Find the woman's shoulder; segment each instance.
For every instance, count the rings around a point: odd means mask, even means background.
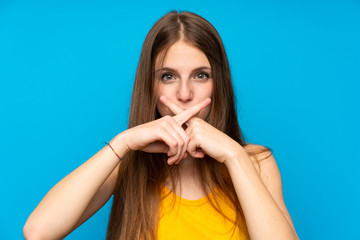
[[[273,154],[271,149],[267,147],[262,145],[256,144],[247,143],[243,148],[248,154],[250,157],[259,159],[263,159],[268,157]]]
[[[252,161],[255,167],[258,171],[259,172],[261,167],[265,162],[269,161],[273,161],[275,160],[272,154],[272,150],[269,148],[265,146],[257,144],[253,144],[249,143],[244,146],[243,147],[243,148],[247,153]]]

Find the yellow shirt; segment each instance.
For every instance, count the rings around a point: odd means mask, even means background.
[[[180,197],[172,193],[169,189],[164,186],[162,194],[162,200],[160,204],[160,216],[158,228],[158,240],[181,240],[196,240],[205,239],[220,240],[229,239],[244,240],[249,239],[246,231],[242,231],[237,226],[234,232],[234,224],[225,218],[212,207],[206,196],[198,200],[188,200]],[[219,197],[217,197],[219,204],[226,216],[235,220],[236,213],[234,209],[229,206],[230,201]],[[208,197],[213,198],[213,194],[211,192]],[[215,188],[215,194],[219,191]],[[176,200],[173,205],[172,200]]]

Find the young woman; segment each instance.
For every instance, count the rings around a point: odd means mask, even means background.
[[[145,40],[136,74],[132,97],[129,128],[116,136],[102,149],[78,168],[63,179],[51,189],[29,217],[24,227],[24,235],[26,239],[61,239],[78,227],[98,210],[114,195],[112,209],[107,232],[107,239],[284,239],[298,239],[296,232],[283,200],[281,178],[275,159],[267,147],[246,143],[241,133],[235,109],[234,97],[228,61],[221,39],[214,27],[205,19],[193,13],[173,11],[165,15],[152,27]]]

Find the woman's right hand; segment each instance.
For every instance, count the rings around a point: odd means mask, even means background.
[[[176,162],[186,157],[187,146],[190,140],[182,126],[185,123],[211,102],[211,98],[208,98],[174,116],[165,116],[161,118],[129,129],[123,132],[129,151],[140,150],[145,152],[158,153],[167,153],[169,158],[168,163]]]

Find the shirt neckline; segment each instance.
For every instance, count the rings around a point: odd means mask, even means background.
[[[193,200],[183,198],[179,196],[173,192],[168,188],[167,189],[166,185],[163,185],[163,189],[165,190],[165,196],[167,197],[170,195],[174,197],[175,197],[176,201],[182,203],[180,204],[189,205],[201,205],[207,202],[208,202],[208,197],[213,197],[213,191],[216,192],[218,191],[217,187],[216,187],[205,196],[199,199]]]

